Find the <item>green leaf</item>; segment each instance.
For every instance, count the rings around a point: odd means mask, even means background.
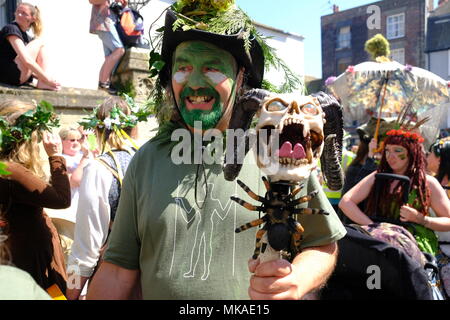
[[[0,175],[9,175],[12,173],[6,170],[7,166],[5,163],[1,162],[0,163]]]
[[[152,68],[157,69],[155,70],[161,71],[165,65],[165,62],[161,60],[159,61],[157,61],[153,63]]]

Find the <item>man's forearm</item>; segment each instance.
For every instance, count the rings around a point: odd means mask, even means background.
[[[324,286],[334,270],[337,260],[338,248],[336,242],[328,245],[317,247],[308,248],[304,250],[294,259],[293,263],[297,268],[297,276],[300,282],[299,291],[299,295],[302,297],[311,292],[319,289]]]
[[[94,277],[93,278],[87,294],[87,300],[124,300],[133,299],[136,288],[140,284],[138,283],[139,277],[139,270],[128,270],[107,262],[103,261]]]

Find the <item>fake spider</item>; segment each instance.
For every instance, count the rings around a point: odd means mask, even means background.
[[[274,183],[270,183],[266,177],[262,178],[267,191],[264,198],[256,194],[247,187],[242,181],[238,180],[237,181],[241,188],[253,199],[262,203],[262,206],[255,206],[237,197],[231,197],[231,199],[247,209],[251,211],[257,211],[265,213],[263,217],[241,226],[234,231],[238,233],[257,226],[264,225],[256,234],[256,241],[254,254],[252,258],[257,259],[261,252],[266,250],[262,245],[261,240],[266,231],[269,244],[274,250],[287,252],[287,259],[295,257],[296,254],[300,252],[300,246],[304,229],[300,223],[293,218],[294,215],[301,214],[318,214],[329,215],[325,210],[309,208],[296,208],[296,206],[302,203],[307,202],[314,198],[318,192],[314,191],[308,195],[298,199],[294,199],[297,194],[301,191],[304,185],[296,186],[292,184],[280,182]]]

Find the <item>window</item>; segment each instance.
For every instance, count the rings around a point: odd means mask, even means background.
[[[391,50],[391,59],[401,64],[405,64],[405,52],[404,48],[398,48],[400,49],[395,49]]]
[[[450,80],[450,48],[448,51],[448,73],[447,80]],[[450,117],[450,112],[449,114],[449,119]]]
[[[345,26],[347,27],[341,27],[339,30],[338,38],[337,39],[337,49],[351,48],[351,35],[350,26]]]
[[[405,36],[405,15],[406,14],[402,13],[401,14],[393,15],[387,17],[387,39],[392,39],[401,38]]]
[[[4,27],[3,26],[7,24],[7,11],[6,0],[0,0],[0,29]]]
[[[346,71],[348,67],[349,66],[350,66],[352,61],[351,58],[342,58],[337,60],[337,73],[335,74],[340,74]]]

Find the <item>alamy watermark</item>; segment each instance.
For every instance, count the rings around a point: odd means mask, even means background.
[[[181,128],[173,131],[171,138],[171,142],[178,142],[173,148],[171,152],[171,159],[173,163],[177,165],[184,164],[243,164],[247,153],[251,151],[256,153],[260,164],[264,166],[275,165],[279,164],[269,161],[274,158],[272,153],[279,150],[279,136],[280,134],[278,129],[259,129],[258,131],[252,128],[246,131],[242,129],[228,129],[223,133],[217,129],[210,129],[204,132],[202,130],[202,123],[197,120],[194,124],[194,133],[186,129]]]
[[[368,289],[371,290],[380,290],[381,288],[381,270],[379,266],[375,265],[372,265],[368,267],[366,272],[370,275],[367,280],[366,283]]]
[[[381,9],[379,6],[375,5],[369,5],[367,9],[367,14],[371,14],[367,20],[367,28],[370,30],[381,30]]]

